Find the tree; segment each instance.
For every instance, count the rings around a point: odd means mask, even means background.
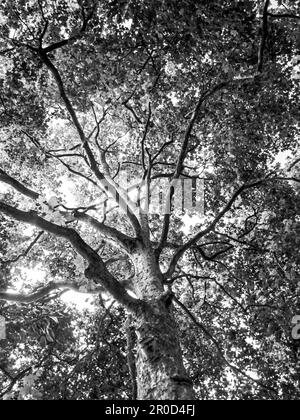
[[[33,304],[71,289],[111,297],[130,314],[128,323],[135,329],[137,344],[134,364],[131,356],[131,374],[136,368],[138,399],[193,399],[195,395],[205,398],[205,392],[193,386],[196,365],[213,351],[217,353],[216,370],[228,369],[247,380],[248,387],[240,397],[247,397],[252,385],[264,390],[263,397],[286,396],[281,385],[269,380],[279,372],[262,368],[259,357],[252,359],[252,369],[260,371],[271,385],[252,377],[246,360],[238,368],[234,353],[228,356],[214,333],[219,334],[214,311],[223,312],[225,319],[225,342],[236,342],[236,347],[244,351],[267,332],[261,329],[261,320],[272,337],[285,326],[288,318],[297,307],[296,290],[299,273],[298,238],[299,191],[296,159],[288,169],[274,163],[281,152],[297,153],[299,130],[297,60],[299,7],[292,2],[274,7],[270,2],[245,1],[167,0],[124,1],[58,0],[53,2],[16,0],[2,2],[0,12],[1,59],[0,82],[2,111],[0,181],[7,185],[0,200],[3,289],[0,296],[2,301]],[[176,181],[205,181],[206,214],[176,208]],[[22,275],[23,258],[33,267],[43,267],[44,279],[28,294],[15,294],[8,291]],[[159,214],[146,211],[158,185],[164,185],[165,204]],[[184,313],[197,330],[179,338],[176,320],[183,322],[175,307]],[[191,360],[191,349],[202,353],[197,362]],[[125,172],[132,188],[127,189],[122,182]],[[238,339],[232,324],[245,333]],[[200,350],[189,341],[195,336]],[[287,393],[290,398],[295,395],[293,386]],[[189,214],[195,223],[188,229]],[[186,292],[186,280],[193,293]],[[201,332],[210,344],[202,342]],[[254,333],[249,344],[249,330]]]

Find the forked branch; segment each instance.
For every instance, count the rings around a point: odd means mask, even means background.
[[[17,221],[25,223],[34,226],[55,236],[66,240],[71,244],[78,254],[82,256],[89,264],[88,268],[85,272],[85,276],[89,279],[100,285],[112,295],[117,301],[125,306],[130,310],[134,312],[140,307],[140,301],[130,296],[125,289],[106,268],[105,264],[101,258],[82,238],[75,230],[65,227],[57,225],[42,218],[34,212],[25,212],[2,202],[0,202],[0,212],[9,217]]]
[[[70,282],[59,282],[55,283],[52,283],[48,285],[36,292],[29,294],[22,294],[14,293],[10,292],[0,291],[0,299],[8,302],[12,302],[24,304],[29,304],[37,302],[51,295],[52,292],[60,290],[61,291],[74,291],[78,293],[91,294],[99,294],[103,292],[103,288],[99,288],[89,292],[82,291],[80,287]]]

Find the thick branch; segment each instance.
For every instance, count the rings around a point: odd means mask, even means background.
[[[145,144],[150,126],[152,114],[151,104],[149,102],[149,112],[147,120],[145,127],[143,136],[141,144],[142,146],[142,163],[144,171],[146,170],[145,155]]]
[[[258,72],[261,73],[263,69],[264,55],[268,33],[268,9],[270,4],[270,0],[266,0],[263,13],[262,31],[261,40],[258,56]]]
[[[208,234],[214,230],[217,225],[225,215],[232,207],[235,202],[238,198],[245,190],[253,188],[262,185],[265,180],[264,180],[251,184],[245,185],[239,188],[234,194],[227,204],[223,209],[215,218],[211,224],[204,230],[198,233],[185,244],[178,249],[174,256],[169,269],[166,274],[166,278],[170,278],[173,274],[175,272],[176,266],[179,261],[187,250],[198,243],[198,241]]]
[[[99,166],[89,145],[88,140],[80,123],[74,108],[66,92],[63,81],[59,72],[55,65],[54,65],[45,52],[45,50],[38,50],[39,53],[44,63],[51,72],[56,82],[62,99],[78,133],[84,149],[87,155],[92,171],[102,186],[107,189],[107,186],[110,194],[116,201],[118,196],[118,203],[122,209],[126,212],[137,236],[140,236],[141,232],[141,228],[138,220],[130,209],[126,200],[119,192],[113,184],[109,183],[104,174],[99,170]]]
[[[300,158],[297,158],[290,166],[288,169],[288,172],[292,171],[293,168],[299,163],[300,163]]]
[[[131,316],[129,315],[126,322],[126,326],[127,348],[127,358],[128,366],[130,374],[132,387],[132,400],[136,400],[137,398],[137,376],[135,356],[134,352],[135,342],[135,329],[133,325],[133,320]]]
[[[11,186],[16,190],[22,194],[34,200],[36,200],[39,196],[39,194],[33,191],[12,177],[10,176],[0,168],[0,181],[5,183]]]
[[[277,181],[290,181],[299,183],[300,180],[295,178],[279,177],[277,176],[272,178],[266,178],[251,184],[246,184],[241,187],[234,193],[232,197],[227,204],[223,209],[215,218],[211,223],[205,230],[201,231],[192,238],[185,244],[180,247],[175,254],[172,260],[169,268],[165,275],[165,278],[168,279],[174,274],[177,265],[179,261],[187,250],[191,249],[195,245],[199,242],[198,241],[214,230],[223,217],[230,211],[233,205],[243,192],[250,189],[254,188],[259,187],[268,182]],[[224,251],[226,252],[232,248],[229,248]],[[223,253],[223,250],[218,254]]]
[[[85,33],[89,23],[93,17],[95,12],[97,8],[97,2],[95,2],[95,4],[90,13],[86,16],[85,15],[83,11],[83,20],[82,25],[79,31],[74,35],[67,39],[62,40],[47,47],[44,50],[47,54],[53,51],[63,47],[69,44],[74,41],[79,40],[84,34]]]
[[[114,245],[118,245],[128,253],[131,253],[135,245],[135,240],[128,236],[124,234],[118,230],[108,226],[89,215],[85,213],[81,212],[75,212],[74,215],[75,219],[80,220],[86,222],[91,226],[97,230],[104,238],[106,240]]]
[[[222,89],[227,86],[230,82],[226,81],[219,84],[213,88],[203,94],[199,100],[197,105],[193,113],[188,126],[186,130],[180,152],[178,158],[175,171],[172,178],[172,182],[180,177],[183,171],[184,167],[184,162],[188,153],[188,148],[190,137],[199,116],[203,103],[214,94]],[[164,218],[164,221],[160,243],[156,251],[157,257],[159,257],[164,247],[166,240],[167,242],[170,227],[171,213],[170,208],[167,208]],[[171,186],[169,190],[168,195],[166,202],[166,206],[171,208],[171,204],[175,191],[174,186]]]
[[[65,239],[72,244],[73,248],[89,263],[89,267],[85,273],[86,277],[93,280],[97,283],[102,285],[117,301],[125,306],[130,310],[135,311],[140,302],[129,295],[124,288],[111,274],[107,269],[101,258],[81,237],[75,230],[68,228],[59,226],[53,223],[47,221],[39,216],[34,212],[25,212],[15,208],[0,201],[0,212],[16,220],[39,228],[54,235]]]
[[[111,191],[113,195],[118,194],[118,200],[121,200],[123,204],[123,208],[125,206],[124,210],[129,211],[130,211],[133,216],[135,209],[135,205],[130,199],[128,195],[128,192],[124,189],[112,178],[110,168],[106,158],[106,155],[109,149],[105,149],[107,150],[101,152],[100,156],[101,164],[103,172],[105,179],[109,185],[107,192],[108,190],[108,193],[111,188],[113,189]],[[126,208],[127,205],[127,210]]]
[[[275,14],[268,12],[268,16],[271,16],[269,17],[277,19],[285,18],[298,19],[299,21],[300,17],[300,16],[288,13],[284,14]]]
[[[81,220],[87,221],[91,225],[98,230],[105,239],[114,243],[121,247],[128,252],[131,252],[135,244],[135,240],[119,231],[118,230],[105,225],[99,222],[95,219],[85,213],[81,213],[77,211],[74,215],[76,219]],[[4,182],[10,185],[19,192],[31,198],[36,200],[40,195],[34,191],[29,189],[18,181],[13,178],[0,169],[0,181]],[[14,260],[8,262],[15,262],[23,256],[26,256],[27,251],[24,255],[24,253]],[[36,241],[31,245],[34,246]],[[32,247],[30,247],[28,251],[29,252]],[[40,234],[38,239],[40,238]]]
[[[223,82],[216,86],[212,89],[204,93],[199,100],[197,105],[193,113],[188,126],[185,133],[178,158],[175,171],[173,175],[172,180],[173,181],[179,178],[184,168],[184,162],[188,153],[188,147],[190,138],[195,125],[199,116],[200,111],[203,104],[206,100],[217,92],[227,86],[229,82]],[[170,228],[171,214],[171,209],[167,208],[166,210],[160,242],[156,252],[157,257],[159,257],[164,247],[165,243],[168,239],[169,232]],[[168,195],[166,202],[167,207],[171,206],[172,200],[174,196],[175,190],[172,185],[169,190]]]
[[[82,292],[79,287],[69,282],[59,282],[57,283],[52,283],[36,292],[28,295],[14,293],[2,291],[0,291],[0,300],[18,303],[29,304],[34,303],[41,300],[49,295],[54,291],[59,290],[71,290],[75,291],[79,293],[96,294],[103,292],[103,288],[89,292]]]
[[[107,240],[112,241],[128,251],[130,251],[134,245],[134,240],[128,236],[118,231],[117,229],[111,228],[101,223],[84,213],[76,212],[74,215],[76,219],[81,220],[87,221],[103,235]],[[29,189],[18,181],[8,175],[0,169],[0,181],[4,182],[10,185],[14,188],[19,192],[31,198],[36,200],[39,196],[39,194]]]
[[[233,249],[235,247],[232,245],[230,245],[226,248],[217,252],[212,255],[207,255],[201,248],[203,245],[196,247],[196,250],[198,250],[204,260],[213,262],[220,256],[225,254]]]

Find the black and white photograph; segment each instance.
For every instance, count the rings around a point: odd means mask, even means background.
[[[0,0],[0,401],[98,401],[100,414],[109,417],[200,417],[201,401],[300,400],[300,8],[300,0]]]

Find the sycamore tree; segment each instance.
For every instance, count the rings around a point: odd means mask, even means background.
[[[7,323],[8,340],[1,342],[0,374],[5,385],[0,397],[8,396],[24,380],[19,395],[48,399],[138,398],[143,399],[299,399],[298,340],[292,336],[292,320],[299,312],[299,207],[299,30],[300,8],[296,1],[130,0],[2,0],[0,7],[0,105],[1,109],[0,164],[0,284],[1,314],[11,322]],[[59,297],[68,290],[95,295],[96,315],[67,310]],[[190,206],[181,205],[190,193]]]

